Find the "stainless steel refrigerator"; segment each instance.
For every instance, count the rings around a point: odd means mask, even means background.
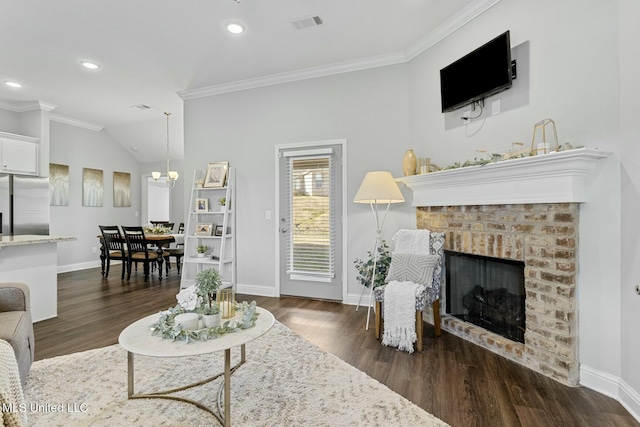
[[[50,218],[49,197],[49,182],[48,178],[22,176],[14,175],[0,175],[0,232],[4,235],[48,235]]]

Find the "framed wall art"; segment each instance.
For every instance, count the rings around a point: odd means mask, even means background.
[[[228,168],[228,162],[216,162],[208,164],[205,178],[204,187],[207,188],[218,188],[226,186],[226,180]]]
[[[49,163],[49,177],[50,199],[50,206],[69,206],[69,166],[67,165]]]
[[[113,203],[114,207],[131,207],[131,177],[130,173],[121,172],[117,172],[113,171]]]
[[[103,196],[104,192],[103,183],[103,172],[102,170],[87,168],[83,168],[83,206],[88,207],[103,207]]]

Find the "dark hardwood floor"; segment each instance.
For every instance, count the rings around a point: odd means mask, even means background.
[[[306,339],[364,372],[453,426],[563,426],[640,426],[617,401],[585,388],[565,386],[448,333],[436,339],[431,325],[425,325],[425,352],[410,354],[383,346],[374,337],[372,321],[369,331],[365,331],[366,307],[356,312],[355,307],[336,303],[295,298],[273,298],[239,295],[238,300],[253,300],[273,313],[276,319]],[[120,265],[113,266],[108,280],[102,279],[98,268],[58,275],[58,318],[35,323],[36,360],[115,344],[122,329],[135,320],[176,304],[175,296],[179,288],[179,279],[174,268],[168,277],[159,281],[156,273],[144,284],[142,271],[133,274],[130,282],[120,280]]]

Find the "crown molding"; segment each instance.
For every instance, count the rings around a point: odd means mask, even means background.
[[[456,14],[427,34],[417,42],[405,50],[408,62],[426,51],[448,36],[476,18],[483,13],[501,1],[502,0],[475,0]]]
[[[59,115],[49,114],[49,119],[56,122],[78,127],[98,132],[103,130],[105,126],[98,125]]]
[[[404,52],[395,52],[395,53],[324,66],[308,68],[302,70],[271,75],[252,79],[243,80],[196,89],[178,92],[177,94],[181,99],[186,100],[218,95],[228,93],[257,88],[327,76],[397,64],[406,62],[406,57]]]
[[[8,101],[0,101],[0,108],[14,112],[19,113],[38,110],[51,111],[58,107],[56,105],[41,101],[18,101],[14,102]]]
[[[249,79],[195,89],[177,92],[178,96],[183,100],[195,99],[280,84],[327,76],[408,62],[434,45],[502,0],[475,0],[467,6],[416,43],[405,50],[388,54],[341,63],[266,76],[253,79]]]

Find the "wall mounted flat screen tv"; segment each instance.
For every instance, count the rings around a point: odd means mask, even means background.
[[[509,30],[446,67],[440,70],[442,112],[449,112],[507,89],[512,86],[510,35]]]

